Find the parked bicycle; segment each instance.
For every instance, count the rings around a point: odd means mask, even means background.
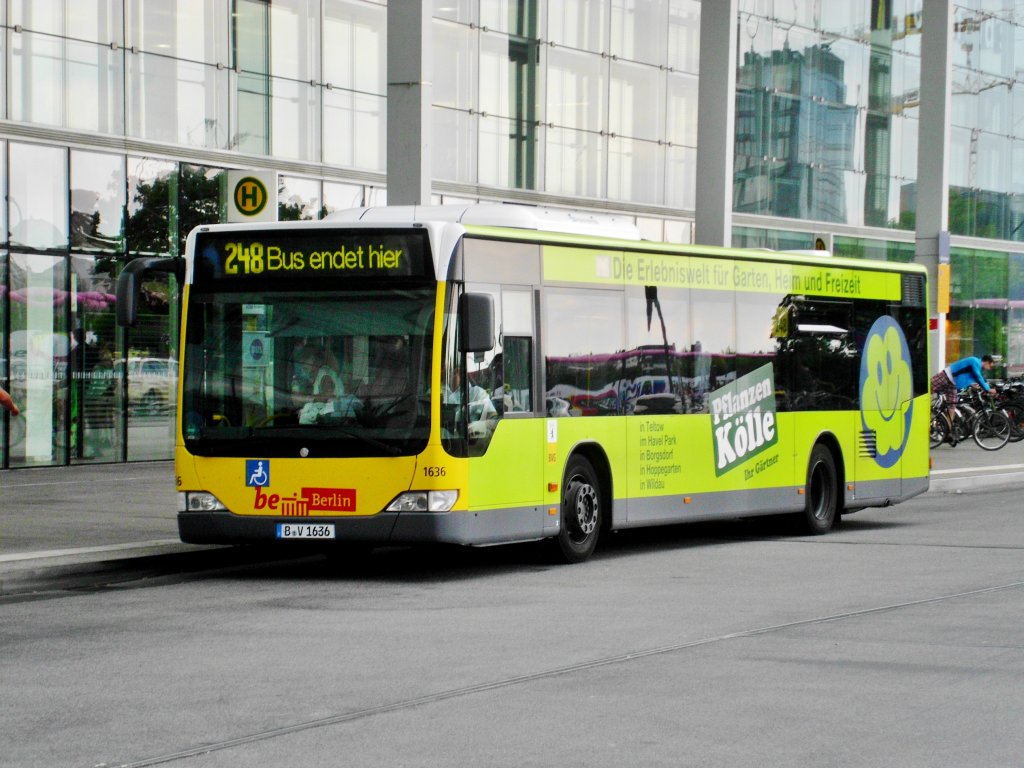
[[[986,395],[972,388],[957,394],[959,402],[952,412],[945,397],[941,395],[933,396],[930,427],[930,444],[933,449],[946,442],[955,447],[958,443],[972,438],[980,448],[990,451],[1001,449],[1011,439],[1011,417],[1003,410],[994,395]]]
[[[1011,429],[1009,442],[1017,442],[1024,439],[1024,381],[1019,379],[1011,382],[990,382],[997,393],[997,399],[1001,408],[1009,416]]]

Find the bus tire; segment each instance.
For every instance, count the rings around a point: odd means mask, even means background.
[[[583,562],[590,557],[596,546],[603,522],[602,490],[597,475],[589,461],[584,457],[576,455],[570,458],[565,470],[559,532],[551,544],[555,558],[558,562],[571,563]]]
[[[825,445],[817,444],[812,450],[808,465],[805,495],[805,509],[801,515],[803,531],[814,536],[826,533],[832,529],[838,516],[839,496],[836,467],[832,452]]]

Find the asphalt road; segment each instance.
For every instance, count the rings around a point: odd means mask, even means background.
[[[1024,509],[1017,490],[928,495],[893,508],[858,512],[830,536],[791,537],[763,520],[620,533],[582,566],[548,566],[532,548],[380,550],[357,576],[316,557],[266,563],[236,560],[221,570],[153,570],[110,585],[0,598],[0,765],[6,766],[446,766],[1020,766],[1024,755],[1024,633]]]

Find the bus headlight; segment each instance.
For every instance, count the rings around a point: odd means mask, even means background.
[[[407,492],[400,495],[389,504],[385,511],[402,512],[447,512],[452,509],[458,499],[458,490],[446,490],[444,491],[431,491]]]
[[[226,511],[227,507],[213,494],[206,492],[179,492],[178,497],[178,512],[195,512]]]

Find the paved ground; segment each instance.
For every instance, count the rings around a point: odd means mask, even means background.
[[[51,578],[87,569],[108,568],[124,560],[197,552],[207,548],[183,544],[177,538],[176,503],[172,462],[140,463],[11,470],[0,472],[0,595]],[[1009,445],[997,452],[985,452],[972,443],[941,447],[932,452],[933,468],[930,493],[960,493],[985,488],[1018,485],[1024,490],[1024,442]]]

